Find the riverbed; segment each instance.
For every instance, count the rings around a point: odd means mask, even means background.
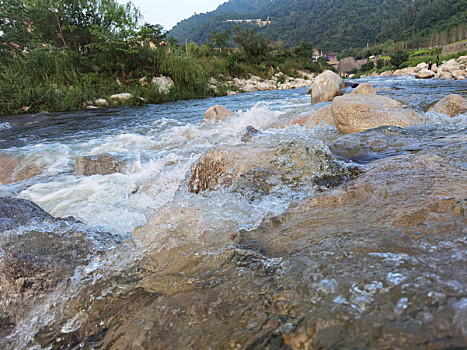
[[[467,83],[463,81],[417,80],[408,76],[359,79],[374,85],[379,95],[391,97],[423,115],[424,124],[405,128],[383,127],[342,137],[333,127],[322,124],[311,130],[297,125],[281,129],[268,128],[278,119],[298,117],[323,107],[325,103],[311,105],[305,89],[259,92],[202,100],[65,113],[45,113],[0,119],[0,155],[20,160],[34,171],[34,177],[0,186],[0,197],[28,199],[55,217],[74,219],[65,227],[43,227],[34,218],[4,235],[39,233],[90,236],[99,246],[98,252],[90,253],[85,263],[14,322],[0,343],[6,348],[253,348],[397,348],[416,349],[461,348],[467,346],[467,269],[466,193],[467,115],[452,117],[426,111],[430,105],[452,92],[467,98]],[[324,184],[300,173],[288,178],[274,174],[260,174],[261,186],[248,178],[236,186],[193,193],[187,185],[193,166],[205,152],[215,147],[271,147],[279,145],[278,164],[292,148],[301,146],[331,161],[322,174],[339,180]],[[105,175],[82,176],[75,173],[75,159],[80,156],[108,153],[124,161],[122,172]],[[204,123],[204,111],[217,104],[227,107],[235,114],[218,123]],[[258,137],[246,145],[242,138],[248,125],[258,130]]]

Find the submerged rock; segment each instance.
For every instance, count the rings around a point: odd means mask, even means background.
[[[247,126],[245,129],[245,131],[241,137],[241,141],[244,143],[250,142],[256,135],[260,134],[260,131],[255,128],[252,126]]]
[[[233,112],[228,109],[224,107],[219,105],[215,105],[215,106],[210,107],[205,113],[204,119],[205,123],[209,123],[221,121],[222,120],[229,116],[234,114]]]
[[[452,117],[465,113],[467,110],[467,100],[461,96],[456,94],[452,94],[445,97],[432,106],[429,110],[438,113],[446,114]]]
[[[461,347],[465,344],[463,291],[465,287],[464,236],[467,188],[465,182],[465,146],[453,145],[406,156],[398,156],[375,162],[366,174],[340,187],[297,203],[283,214],[266,219],[257,229],[240,232],[225,229],[196,231],[195,221],[206,215],[199,208],[171,206],[187,213],[180,218],[182,230],[186,219],[192,224],[182,233],[177,226],[160,233],[156,214],[145,226],[138,229],[138,237],[152,236],[155,241],[141,246],[127,246],[107,259],[115,264],[92,272],[71,290],[63,289],[63,300],[44,305],[34,323],[24,326],[30,333],[10,339],[12,344],[39,345],[43,348],[68,346],[76,343],[83,347],[111,348],[117,340],[120,348],[149,347],[156,343],[162,348],[222,348],[226,347],[258,349],[271,348],[344,348],[349,346],[361,348],[415,348],[420,344],[434,344],[438,347]],[[241,245],[227,244],[229,237]],[[123,258],[126,262],[124,266],[119,263]]]
[[[41,170],[39,166],[33,164],[29,164],[25,161],[20,160],[12,157],[6,156],[0,156],[0,184],[6,185],[12,183],[25,180],[40,174],[42,170]]]
[[[335,73],[329,70],[327,70],[316,77],[311,87],[312,92],[311,95],[311,99],[312,103],[325,102],[330,101],[336,96],[341,95],[340,90],[345,88],[344,80]]]
[[[118,160],[114,157],[108,154],[100,154],[102,155],[90,156],[83,156],[75,158],[75,168],[77,175],[81,175],[90,176],[98,174],[100,175],[104,175],[121,172],[122,170],[123,164],[121,160]]]
[[[335,98],[331,106],[333,118],[338,131],[342,133],[346,133],[359,132],[364,130],[381,126],[398,126],[403,127],[421,123],[422,119],[415,111],[403,108],[401,103],[388,97],[367,95],[354,95],[350,94]]]

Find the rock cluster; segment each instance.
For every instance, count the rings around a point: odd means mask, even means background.
[[[404,108],[400,102],[390,98],[376,95],[376,92],[372,86],[368,84],[360,84],[352,93],[342,96],[338,96],[333,99],[330,105],[327,105],[312,113],[293,120],[287,120],[275,123],[270,127],[279,128],[296,124],[304,126],[308,128],[313,128],[322,123],[336,127],[339,132],[344,134],[363,131],[369,129],[384,126],[394,126],[405,127],[422,123],[423,119],[413,110]]]
[[[375,72],[365,76],[409,75],[415,76],[416,78],[421,79],[437,78],[447,80],[463,80],[467,78],[467,56],[462,56],[456,59],[452,59],[443,63],[437,68],[433,63],[432,69],[428,70],[428,63],[421,63],[416,66],[418,67],[409,67],[392,71],[386,71],[380,74]]]
[[[272,79],[266,79],[255,76],[251,76],[247,79],[234,78],[226,83],[231,88],[227,95],[232,95],[237,93],[237,91],[246,92],[264,91],[271,90],[293,89],[305,87],[310,87],[315,75],[304,72],[298,72],[304,78],[297,78],[285,76],[283,73],[277,73],[270,78]],[[211,81],[211,86],[215,87],[215,81]]]

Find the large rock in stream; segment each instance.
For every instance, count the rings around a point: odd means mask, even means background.
[[[341,96],[335,97],[330,105],[325,106],[312,113],[304,115],[296,119],[279,121],[270,126],[273,128],[280,128],[296,124],[304,126],[308,128],[313,128],[323,123],[332,126],[336,127],[339,132],[345,134],[359,132],[369,129],[385,126],[392,126],[405,127],[423,123],[423,119],[416,111],[403,107],[402,103],[390,98],[376,95],[374,90],[370,84],[362,84],[351,93]]]
[[[0,184],[5,185],[16,182],[25,180],[34,177],[42,172],[41,166],[36,164],[32,164],[25,160],[21,160],[13,157],[0,155]]]
[[[219,188],[233,187],[241,191],[248,189],[264,193],[269,193],[275,188],[283,186],[290,186],[291,188],[310,187],[314,184],[326,184],[326,179],[335,182],[339,178],[343,179],[352,174],[353,170],[345,169],[337,163],[331,153],[322,143],[298,138],[294,140],[277,140],[277,143],[264,143],[258,142],[253,144],[229,146],[220,146],[206,152],[192,167],[188,183],[189,192],[197,193],[207,190],[215,190]]]
[[[83,224],[71,218],[65,219],[55,218],[30,201],[20,199],[0,197],[0,338],[9,334],[17,323],[22,319],[30,315],[33,309],[47,298],[65,278],[72,276],[77,266],[87,264],[93,256],[100,254],[107,247],[116,242],[110,235],[93,232]]]
[[[345,84],[344,80],[335,73],[329,70],[327,70],[317,76],[313,83],[311,87],[311,103],[326,102],[331,101],[334,97],[340,95],[340,90],[345,88]]]
[[[429,110],[430,111],[438,113],[446,114],[452,117],[456,116],[463,113],[467,112],[467,100],[461,96],[456,94],[451,94],[446,96],[442,99],[433,105]]]
[[[407,108],[403,108],[401,103],[388,97],[367,95],[353,95],[337,96],[333,101],[331,107],[334,122],[338,131],[342,133],[349,133],[358,132],[382,126],[395,126],[404,127],[422,123],[423,119],[413,110]]]

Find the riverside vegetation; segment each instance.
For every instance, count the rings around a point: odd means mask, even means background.
[[[312,45],[303,43],[292,49],[285,49],[248,29],[236,28],[234,32],[213,33],[209,43],[199,46],[192,42],[182,47],[170,38],[166,41],[166,32],[161,25],[141,24],[141,14],[131,2],[120,4],[116,1],[91,0],[87,1],[70,0],[64,2],[53,0],[0,0],[0,115],[17,114],[22,112],[65,111],[85,108],[86,101],[128,91],[134,97],[128,102],[132,105],[144,103],[159,103],[174,100],[217,96],[225,94],[227,89],[224,83],[229,77],[246,77],[251,74],[270,78],[279,71],[288,75],[297,75],[297,70],[320,71],[327,66],[325,62],[311,63],[307,58]],[[170,76],[175,85],[167,92],[143,81],[157,76]],[[237,47],[227,48],[227,42],[235,43]],[[214,86],[212,76],[216,79]]]

